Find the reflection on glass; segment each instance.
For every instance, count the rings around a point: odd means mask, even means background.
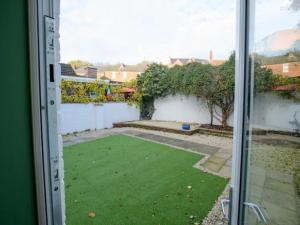
[[[291,225],[300,224],[300,122],[300,5],[300,1],[266,0],[257,0],[250,8],[250,30],[249,34],[250,40],[250,68],[249,115],[249,130],[247,152],[247,174],[245,202],[250,203],[244,209],[244,224],[260,224]],[[248,207],[253,203],[255,208]]]

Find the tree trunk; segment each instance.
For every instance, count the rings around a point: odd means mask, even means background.
[[[223,127],[227,127],[228,125],[227,121],[230,115],[230,111],[224,110],[222,110],[222,125]]]
[[[207,105],[210,115],[210,124],[212,127],[213,123],[213,118],[214,114],[213,109],[214,109],[213,104],[212,104],[208,102],[207,101]]]
[[[213,123],[213,115],[214,117],[213,112],[213,107],[211,104],[209,111],[210,109],[210,118],[211,116],[210,120],[210,124],[212,127]]]

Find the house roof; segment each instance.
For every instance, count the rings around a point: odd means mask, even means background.
[[[173,64],[177,61],[179,61],[184,64],[186,64],[187,63],[189,59],[187,58],[170,58],[171,64]]]
[[[61,69],[61,75],[68,76],[77,76],[74,70],[70,64],[60,63]]]
[[[96,67],[98,71],[98,72],[113,71],[125,71],[130,72],[128,71],[135,72],[143,72],[147,69],[149,62],[144,62],[134,65],[116,64],[112,65],[108,65],[98,66]]]
[[[195,62],[202,63],[203,64],[207,64],[208,62],[208,60],[204,59],[191,59]]]
[[[263,66],[267,66],[278,65],[289,64],[294,65],[298,65],[296,66],[300,65],[300,61],[294,61],[290,62],[288,61],[284,61],[286,62],[278,63],[267,63],[263,64]]]
[[[170,58],[171,64],[174,64],[177,60],[181,62],[183,64],[187,64],[189,62],[195,62],[205,64],[209,63],[208,62],[208,60],[196,58]]]
[[[82,66],[75,69],[77,75],[93,78],[96,78],[97,76],[97,69],[96,67],[88,66]]]
[[[75,69],[75,71],[79,73],[85,73],[90,70],[97,70],[97,68],[96,67],[86,66],[81,66]]]

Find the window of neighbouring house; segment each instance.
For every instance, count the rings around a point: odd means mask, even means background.
[[[283,74],[284,73],[288,73],[289,71],[289,64],[288,63],[284,63],[282,69]]]
[[[123,79],[127,79],[127,72],[123,72]]]

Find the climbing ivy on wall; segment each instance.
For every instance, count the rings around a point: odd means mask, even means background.
[[[151,119],[155,109],[154,108],[154,101],[156,98],[166,96],[169,92],[169,87],[170,85],[168,81],[167,82],[168,76],[168,70],[167,66],[160,64],[154,63],[150,65],[147,69],[142,75],[138,77],[137,82],[138,91],[141,93],[141,118],[144,119]]]
[[[108,87],[108,84],[104,83],[100,84],[98,82],[88,83],[70,81],[62,80],[61,85],[61,97],[62,103],[103,103],[108,101],[105,95],[105,91]],[[112,86],[112,91],[113,95],[110,101],[113,102],[126,102],[130,104],[134,104],[139,105],[141,101],[141,97],[140,93],[136,92],[130,96],[126,100],[122,90],[125,86],[126,87],[136,88],[136,82],[131,82],[129,83],[125,83],[119,86]]]

